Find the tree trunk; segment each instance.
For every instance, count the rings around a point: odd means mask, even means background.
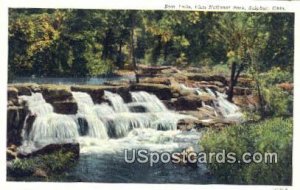
[[[134,38],[134,34],[135,22],[135,18],[133,17],[135,17],[133,14],[132,19],[131,35],[131,53],[132,65],[134,70],[136,81],[136,83],[139,83],[139,77],[137,69],[136,61],[135,56]]]
[[[119,68],[123,69],[124,67],[124,63],[122,57],[122,43],[123,45],[122,39],[119,43],[118,51],[117,64]]]
[[[228,97],[227,99],[231,102],[232,102],[233,96],[234,84],[235,86],[234,82],[236,69],[236,63],[234,62],[232,63],[231,72],[230,81],[228,93]]]
[[[241,72],[242,72],[244,68],[244,64],[242,62],[238,69],[237,71],[237,64],[235,61],[232,65],[231,69],[230,84],[229,83],[228,98],[227,98],[231,103],[233,98],[234,92],[234,88],[237,83],[239,77]]]
[[[255,81],[258,95],[259,99],[259,104],[260,108],[259,109],[261,117],[264,117],[265,115],[265,111],[264,107],[265,105],[263,96],[261,90],[261,86],[259,82],[255,77],[253,74],[253,80]]]

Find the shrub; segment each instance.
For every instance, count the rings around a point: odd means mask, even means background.
[[[259,74],[252,69],[252,76],[256,82],[256,89],[258,85],[261,90],[256,92],[258,96],[260,96],[262,100],[261,105],[262,105],[261,112],[261,117],[268,116],[292,116],[293,112],[293,90],[284,90],[277,85],[284,83],[289,84],[293,82],[293,73],[283,70],[278,67],[273,67],[267,72]]]
[[[264,98],[266,105],[266,111],[267,111],[269,115],[278,116],[291,116],[293,113],[293,95],[290,93],[281,89],[281,88],[274,86],[272,86],[268,88],[265,88],[262,90]]]
[[[228,163],[217,163],[214,161],[208,164],[208,167],[219,183],[250,184],[261,184],[284,185],[291,185],[292,171],[292,119],[275,118],[255,123],[238,125],[230,127],[217,131],[213,129],[209,129],[204,135],[200,143],[204,151],[207,155],[211,152],[219,152],[223,150],[236,153],[236,157],[237,159],[241,158],[243,153],[248,152],[252,154],[256,152],[266,153],[277,152],[277,163],[270,164],[262,163],[256,163],[252,162],[248,164],[236,162],[232,164]]]
[[[260,78],[260,82],[262,86],[262,94],[264,98],[265,104],[265,109],[268,114],[268,115],[277,116],[285,116],[290,115],[290,117],[293,113],[293,92],[285,91],[278,87],[276,86],[280,83],[287,82],[293,82],[293,77],[292,73],[282,70],[278,67],[274,67],[267,72],[262,74]]]
[[[61,172],[67,169],[73,165],[76,159],[74,153],[70,152],[64,153],[66,152],[58,151],[51,154],[45,155],[41,155],[31,158],[17,159],[13,160],[10,167],[8,167],[8,172],[14,176],[18,177],[19,176],[29,176],[33,174],[37,169],[41,169],[47,172],[47,174],[56,173]]]
[[[272,67],[268,72],[264,73],[261,74],[261,79],[263,79],[266,84],[270,85],[274,85],[279,83],[288,82],[293,82],[293,73],[283,70],[278,67]]]

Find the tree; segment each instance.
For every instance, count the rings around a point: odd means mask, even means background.
[[[224,44],[227,52],[227,62],[231,70],[229,87],[228,92],[228,100],[232,102],[234,88],[237,83],[239,77],[242,72],[252,64],[257,61],[257,58],[260,57],[262,51],[266,46],[269,37],[269,33],[266,29],[266,23],[264,19],[264,15],[255,13],[224,13],[220,15],[216,15],[215,19],[217,19],[211,38],[220,42]]]

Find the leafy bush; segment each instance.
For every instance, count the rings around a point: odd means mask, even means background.
[[[259,81],[261,85],[262,93],[262,95],[264,99],[265,109],[268,114],[268,115],[277,116],[285,116],[289,115],[291,116],[293,112],[293,92],[291,91],[285,91],[278,87],[276,86],[280,83],[288,82],[289,83],[293,82],[293,74],[289,72],[283,70],[278,67],[274,67],[269,71],[265,73],[264,73],[259,76]]]
[[[12,161],[11,165],[8,169],[8,172],[12,174],[14,176],[29,176],[33,174],[37,169],[41,169],[51,174],[51,173],[55,173],[60,172],[72,166],[72,165],[75,161],[75,157],[74,153],[70,152],[65,152],[59,151],[52,154],[46,155],[42,155],[32,158],[16,159]]]
[[[274,85],[279,83],[288,82],[293,82],[293,73],[289,72],[285,70],[283,70],[278,67],[272,67],[268,72],[260,74],[261,78],[265,84],[266,85]]]
[[[266,152],[270,153],[275,152],[277,153],[277,163],[270,164],[262,163],[256,163],[252,162],[248,164],[235,162],[236,163],[217,163],[214,161],[208,164],[208,167],[216,178],[219,183],[251,184],[261,184],[284,185],[291,185],[292,173],[292,119],[275,118],[255,123],[238,125],[222,129],[223,130],[218,131],[211,129],[205,133],[200,143],[204,151],[207,155],[211,152],[220,152],[223,150],[236,153],[238,161],[242,156],[243,153],[248,152],[253,155],[256,151],[264,154]]]
[[[280,87],[273,86],[271,87],[262,89],[263,93],[264,99],[266,103],[266,109],[269,115],[278,116],[288,116],[293,114],[293,95],[290,93],[279,88]]]

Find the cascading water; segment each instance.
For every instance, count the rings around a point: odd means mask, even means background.
[[[36,118],[32,126],[27,132],[26,138],[24,135],[24,140],[31,141],[41,141],[58,142],[67,139],[76,139],[81,136],[91,138],[95,138],[99,140],[106,140],[110,137],[118,138],[126,136],[131,130],[139,128],[150,128],[163,131],[177,129],[177,122],[181,119],[193,117],[169,111],[165,106],[155,95],[144,92],[132,92],[131,94],[133,102],[125,104],[122,98],[117,94],[105,90],[105,97],[109,100],[110,104],[106,103],[98,104],[94,104],[90,95],[83,92],[71,92],[78,105],[78,110],[76,115],[66,115],[54,113],[51,105],[45,102],[42,94],[38,93],[29,96],[20,97],[27,102],[32,113],[36,115]],[[134,105],[135,106],[141,106],[145,108],[145,112],[131,112],[129,108]]]
[[[79,92],[72,92],[72,94],[78,105],[78,110],[77,115],[76,113],[77,118],[85,119],[87,123],[87,136],[92,137],[94,137],[102,139],[108,139],[106,129],[104,124],[100,119],[95,111],[95,106],[91,97],[87,93]],[[79,127],[80,128],[85,127],[80,124],[82,123],[78,123]]]
[[[24,141],[34,141],[49,144],[49,143],[58,142],[62,141],[66,139],[73,139],[78,137],[77,125],[72,117],[66,115],[58,114],[54,113],[51,104],[47,103],[44,99],[41,93],[34,93],[30,96],[20,96],[20,100],[21,99],[27,102],[28,108],[31,112],[30,115],[34,115],[36,117],[33,123],[31,128],[29,129],[24,128],[22,134]],[[24,126],[26,126],[27,118],[24,122]]]
[[[109,92],[110,91],[105,91],[105,95],[112,105],[113,109],[116,111],[114,112],[127,112],[129,111],[128,108],[125,104],[121,96],[115,93]]]
[[[243,120],[243,115],[240,111],[239,107],[232,103],[227,100],[227,96],[225,93],[221,93],[217,91],[214,92],[212,89],[208,88],[203,89],[199,88],[194,88],[188,87],[181,83],[180,87],[182,90],[190,92],[196,94],[200,96],[206,94],[207,94],[217,99],[213,101],[213,106],[209,105],[208,105],[204,102],[202,102],[202,107],[203,107],[209,110],[213,110],[215,117],[217,117],[221,116],[226,119],[231,121],[238,122],[242,122]],[[207,119],[204,120],[207,121]]]
[[[86,93],[80,92],[72,92],[74,98],[78,106],[78,110],[76,115],[66,115],[54,113],[51,105],[46,103],[41,95],[36,98],[26,96],[31,113],[36,113],[36,118],[21,148],[24,152],[28,149],[33,150],[32,145],[36,150],[35,142],[57,143],[62,142],[68,142],[67,139],[76,139],[80,144],[80,159],[77,165],[70,173],[75,180],[86,181],[94,181],[104,182],[111,179],[117,179],[130,180],[135,180],[143,173],[154,173],[161,170],[173,173],[178,170],[175,165],[160,168],[154,167],[142,169],[137,173],[136,166],[132,165],[124,164],[124,150],[141,149],[146,149],[150,151],[167,151],[171,152],[181,150],[189,146],[193,146],[196,151],[199,147],[198,143],[201,133],[194,130],[184,132],[177,130],[177,123],[180,119],[193,118],[193,117],[176,113],[168,110],[160,100],[154,95],[144,92],[131,92],[133,102],[126,104],[119,95],[106,91],[105,95],[109,102],[104,102],[100,104],[94,104],[91,96]],[[132,112],[131,107],[144,107],[143,110],[136,109]],[[149,176],[149,180],[161,178]],[[34,104],[35,99],[43,103]],[[132,179],[126,177],[133,173]],[[199,173],[195,173],[193,177],[197,178]],[[206,170],[202,168],[198,172],[203,172]],[[45,111],[40,111],[44,109],[39,107],[46,107]],[[190,179],[191,175],[186,179]],[[178,176],[183,176],[179,173]]]
[[[205,88],[205,89],[208,93],[210,95],[213,97],[216,97],[215,93],[209,88]]]
[[[19,98],[22,100],[27,102],[28,107],[32,114],[39,116],[46,115],[50,113],[53,113],[53,108],[50,104],[45,101],[41,93],[34,93],[30,96],[20,96]]]
[[[78,110],[76,115],[66,115],[54,113],[51,105],[45,101],[41,93],[34,93],[30,96],[21,96],[20,99],[27,101],[28,108],[36,118],[31,128],[27,131],[23,137],[25,141],[61,142],[67,139],[80,139],[80,142],[86,141],[82,139],[93,138],[96,140],[106,140],[126,137],[131,131],[135,131],[139,129],[159,131],[176,131],[178,121],[185,118],[196,119],[196,118],[186,115],[179,114],[168,110],[164,104],[154,95],[143,91],[137,92],[131,92],[132,102],[126,104],[120,95],[105,90],[105,96],[110,103],[105,102],[101,104],[95,104],[89,94],[82,92],[71,92],[78,105]],[[225,118],[233,120],[239,120],[242,116],[237,106],[226,100],[226,95],[218,92],[214,92],[209,88],[204,89],[198,88],[189,88],[184,86],[180,87],[196,94],[201,95],[208,94],[216,98],[213,102],[214,106],[206,105],[204,101],[202,106],[214,111],[216,118],[220,114]]]
[[[28,136],[27,140],[32,141],[41,141],[58,142],[63,141],[61,140],[76,138],[79,136],[78,133],[77,126],[74,120],[70,116],[59,114],[53,113],[51,113],[40,117],[38,116],[34,122],[31,130]]]
[[[139,91],[141,92],[131,92],[131,97],[132,95],[133,102],[135,102],[140,105],[146,107],[148,112],[162,112],[167,111],[167,109],[163,103],[154,95],[143,91]]]
[[[218,107],[220,111],[225,118],[230,119],[236,121],[242,121],[243,119],[243,115],[240,111],[240,108],[234,104],[230,102],[226,99],[227,97],[227,95],[216,91],[217,97],[217,102],[219,106]]]
[[[137,104],[134,105],[139,105],[145,107],[145,111],[146,110],[152,114],[153,120],[152,118],[151,128],[153,128],[157,130],[176,130],[177,128],[177,124],[180,119],[188,118],[197,119],[190,116],[178,114],[173,112],[169,111],[166,107],[162,102],[162,101],[158,99],[155,95],[142,91],[138,92],[131,92],[132,97],[133,101]]]
[[[209,88],[205,88],[206,91],[212,96],[216,98],[217,99],[213,101],[214,105],[214,107],[217,111],[221,113],[221,114],[225,119],[237,122],[241,122],[243,119],[243,115],[240,111],[239,107],[232,103],[227,100],[227,96],[226,94],[215,91],[215,93]]]

